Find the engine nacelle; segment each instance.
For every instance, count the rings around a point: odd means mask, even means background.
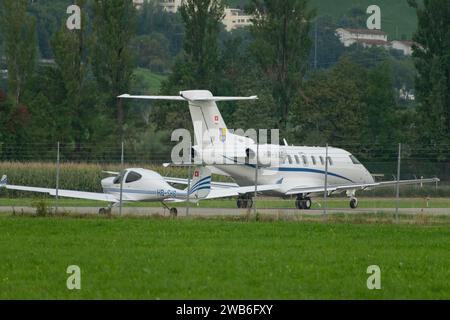
[[[276,166],[280,163],[280,159],[281,155],[279,145],[274,145],[266,144],[264,145],[258,145],[260,146],[255,145],[247,148],[245,152],[246,156],[246,163],[252,164],[256,164],[258,161],[258,165],[265,167]]]
[[[191,151],[192,158],[196,163],[200,163],[204,165],[220,165],[241,163],[242,161],[239,159],[245,159],[246,155],[244,148],[230,148],[210,147],[204,148],[202,151],[198,146],[194,146]]]

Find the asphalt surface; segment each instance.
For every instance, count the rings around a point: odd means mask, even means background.
[[[235,216],[246,215],[249,209],[215,208],[201,208],[191,207],[189,210],[189,216],[203,217],[226,216]],[[122,210],[122,215],[133,215],[144,216],[159,215],[168,216],[170,211],[163,207],[124,207]],[[292,208],[284,209],[278,209],[262,208],[257,210],[260,214],[277,215],[283,214],[286,215],[293,215],[298,213],[312,215],[323,215],[323,209],[300,210]],[[395,213],[395,208],[359,208],[357,209],[331,209],[327,210],[328,214],[344,213],[348,214],[377,213],[381,212],[386,213]],[[450,215],[450,208],[399,208],[399,214],[419,214],[442,215]],[[99,207],[60,207],[57,212],[61,213],[84,214],[98,214]],[[5,206],[0,208],[0,213],[11,213],[14,211],[18,213],[35,214],[36,209],[32,207],[17,207]],[[187,212],[186,207],[178,207],[178,216],[186,216]],[[115,215],[119,215],[119,208],[114,208],[111,212]],[[249,213],[254,213],[252,208]]]

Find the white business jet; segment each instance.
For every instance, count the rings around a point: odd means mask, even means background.
[[[345,192],[350,199],[350,207],[354,209],[359,204],[356,195],[356,191],[401,184],[399,185],[430,183],[438,182],[439,178],[379,182],[375,182],[371,174],[350,152],[337,148],[288,146],[288,145],[258,144],[252,139],[234,134],[229,131],[215,102],[224,101],[257,100],[257,96],[245,97],[216,97],[206,90],[181,91],[179,96],[147,96],[123,94],[118,98],[129,99],[182,101],[188,103],[192,120],[194,125],[195,144],[192,148],[194,159],[199,159],[203,165],[207,165],[213,173],[231,177],[236,183],[222,184],[222,192],[227,188],[247,187],[249,191],[238,195],[237,206],[240,208],[253,206],[252,196],[256,191],[264,195],[280,197],[296,196],[296,208],[301,209],[310,209],[312,204],[311,197],[322,195],[326,192],[328,195]],[[187,184],[187,179],[169,179],[168,182],[173,182]],[[224,161],[211,163],[211,159],[217,160],[218,156]],[[277,162],[272,161],[276,153]]]

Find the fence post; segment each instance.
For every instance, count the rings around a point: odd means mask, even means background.
[[[259,162],[259,140],[257,136],[257,150],[256,155],[255,174],[255,189],[253,205],[254,207],[254,214],[256,218],[257,210],[257,205],[256,207],[257,201],[257,190],[258,180]]]
[[[325,174],[324,197],[324,218],[328,217],[327,216],[327,209],[328,183],[328,142],[326,145],[326,149],[325,166]]]
[[[399,204],[399,191],[400,179],[401,161],[401,151],[402,147],[400,142],[399,144],[398,155],[397,174],[396,194],[396,205],[395,218],[396,222],[398,222]]]
[[[123,188],[123,180],[125,179],[124,168],[124,143],[122,140],[121,147],[121,173],[119,174],[123,174],[120,185],[120,202],[119,211],[119,215],[122,216],[122,212]]]
[[[188,180],[187,197],[186,216],[189,216],[190,204],[191,183],[191,181],[192,169],[191,171],[192,163],[192,156],[190,151],[189,160],[190,158],[188,165]],[[191,151],[191,148],[190,149]]]
[[[60,143],[58,140],[57,147],[57,154],[56,173],[56,197],[55,214],[59,213],[58,212],[59,189],[60,173]]]

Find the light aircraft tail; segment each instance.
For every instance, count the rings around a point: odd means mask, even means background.
[[[258,96],[242,97],[214,97],[211,92],[206,90],[191,90],[189,91],[181,91],[179,96],[135,96],[126,94],[119,96],[119,98],[132,99],[155,100],[183,101],[188,102],[191,116],[194,128],[196,143],[209,144],[214,144],[216,141],[204,141],[205,133],[216,134],[226,140],[227,132],[227,127],[217,106],[216,102],[221,101],[231,101],[252,100],[256,100]]]
[[[211,171],[205,167],[196,167],[194,171],[193,177],[191,181],[190,196],[192,200],[197,199],[202,199],[206,198],[209,194],[211,190]],[[184,190],[188,191],[189,189]]]
[[[0,181],[0,188],[2,187],[6,187],[8,180],[6,175],[3,175]]]

